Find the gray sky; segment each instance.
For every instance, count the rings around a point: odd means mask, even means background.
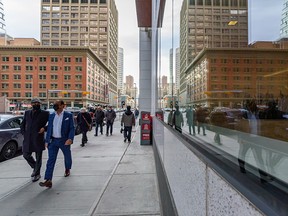
[[[124,48],[124,76],[130,75],[134,76],[135,81],[138,86],[139,72],[139,62],[138,58],[139,40],[139,36],[137,24],[135,4],[135,0],[115,0],[119,15],[119,46]],[[28,37],[40,40],[40,0],[3,0],[7,33],[13,37]],[[249,0],[251,20],[249,22],[249,34],[250,42],[258,40],[275,40],[279,38],[281,14],[283,2],[285,0]],[[162,58],[161,75],[169,75],[169,50],[172,46],[172,42],[171,38],[172,34],[172,0],[166,0],[166,5],[164,17],[163,27],[161,31],[162,37]],[[179,47],[179,34],[180,12],[182,1],[180,0],[174,0],[174,48]]]

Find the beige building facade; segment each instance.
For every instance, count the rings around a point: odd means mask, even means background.
[[[114,0],[41,0],[41,44],[44,46],[85,46],[90,47],[93,52],[98,56],[101,61],[106,64],[111,72],[109,87],[109,98],[111,102],[117,94],[117,64],[118,42],[118,13],[115,2]]]

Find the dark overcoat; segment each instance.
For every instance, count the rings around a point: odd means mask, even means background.
[[[44,133],[39,133],[40,129],[46,126],[49,116],[49,112],[47,111],[41,110],[35,111],[31,110],[27,110],[24,114],[24,118],[20,127],[21,129],[21,133],[22,133],[24,137],[22,149],[23,152],[39,152],[45,150],[45,148]]]
[[[89,128],[88,123],[89,125],[93,122],[92,121],[90,114],[87,112],[81,113],[83,112],[79,112],[79,114],[77,116],[77,124],[80,126],[81,130],[81,131],[86,132],[90,129]],[[86,122],[87,120],[87,124]]]

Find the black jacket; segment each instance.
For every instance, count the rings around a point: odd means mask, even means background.
[[[40,110],[39,111],[27,110],[24,114],[24,118],[21,124],[20,128],[22,133],[24,137],[22,149],[23,152],[39,152],[45,150],[45,148],[44,133],[39,134],[40,128],[45,127],[48,121],[49,116],[49,112],[48,111]]]

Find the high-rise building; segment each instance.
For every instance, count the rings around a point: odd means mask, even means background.
[[[184,0],[182,6],[180,18],[180,94],[186,90],[186,80],[185,71],[199,53],[204,48],[231,48],[248,47],[248,0],[205,0]]]
[[[2,1],[3,0],[0,0],[0,30],[4,30],[3,31],[5,30],[5,26],[4,11],[4,7]]]
[[[111,100],[117,95],[117,69],[118,35],[118,13],[115,2],[114,0],[41,0],[41,43],[45,46],[89,46],[98,57],[107,65],[111,72],[109,88],[109,96]]]
[[[129,75],[127,76],[126,77],[126,88],[133,88],[134,82],[134,77],[130,75]]]
[[[281,24],[280,35],[281,38],[287,38],[288,36],[288,0],[285,0],[283,5],[282,14]]]
[[[175,87],[177,92],[179,91],[180,85],[180,49],[178,48],[176,48],[175,61]]]
[[[117,86],[118,96],[122,94],[123,94],[123,80],[124,64],[124,52],[123,48],[119,47],[118,50],[118,57],[117,74]]]

